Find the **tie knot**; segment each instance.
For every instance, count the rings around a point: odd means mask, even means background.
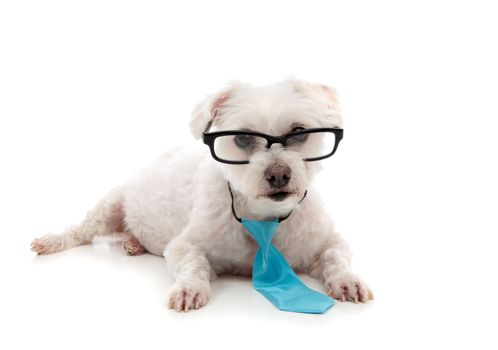
[[[265,251],[268,250],[274,235],[279,224],[278,220],[268,221],[258,221],[248,220],[243,218],[241,221],[244,226],[248,231],[249,233],[257,243],[259,247]]]

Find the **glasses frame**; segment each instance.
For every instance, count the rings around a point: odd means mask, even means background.
[[[202,137],[204,143],[209,146],[212,157],[217,161],[228,164],[249,164],[249,161],[234,161],[222,159],[217,156],[214,149],[215,139],[221,136],[242,135],[258,136],[266,139],[267,143],[266,148],[269,149],[274,144],[280,144],[286,148],[288,139],[296,135],[313,133],[324,132],[330,132],[335,134],[335,144],[332,152],[323,156],[308,158],[303,158],[303,161],[318,161],[332,156],[336,151],[340,142],[343,137],[343,129],[339,128],[310,128],[308,129],[301,129],[282,136],[274,136],[252,131],[236,130],[229,130],[210,132],[203,132]]]

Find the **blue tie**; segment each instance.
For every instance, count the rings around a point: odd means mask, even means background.
[[[304,285],[281,254],[271,242],[277,228],[279,224],[279,220],[269,221],[253,221],[242,218],[241,222],[257,243],[259,247],[253,263],[253,283],[255,288],[275,305],[279,310],[303,313],[320,314],[326,311],[335,304],[335,300],[323,294],[313,290]]]

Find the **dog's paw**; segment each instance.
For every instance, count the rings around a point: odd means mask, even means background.
[[[209,300],[210,288],[208,281],[196,280],[183,280],[175,282],[175,283],[170,292],[169,298],[168,307],[179,312],[184,311],[188,311],[194,309],[198,309],[206,304]]]
[[[350,301],[355,303],[362,302],[366,302],[374,299],[373,293],[367,285],[356,276],[353,274],[348,273],[341,276],[337,278],[331,278],[326,281],[327,293],[335,299],[342,301]]]
[[[123,242],[123,247],[127,254],[131,256],[135,256],[144,254],[146,251],[145,249],[135,237],[127,237]]]
[[[31,244],[31,250],[41,255],[45,255],[61,251],[64,249],[64,243],[61,237],[56,235],[48,234],[34,240]]]

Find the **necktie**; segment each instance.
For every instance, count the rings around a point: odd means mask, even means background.
[[[241,218],[241,222],[259,246],[253,264],[253,284],[255,288],[275,305],[279,310],[303,313],[320,314],[326,311],[335,304],[335,300],[323,294],[313,290],[304,285],[281,254],[271,242],[277,228],[279,224],[279,220],[269,221],[254,221]]]

